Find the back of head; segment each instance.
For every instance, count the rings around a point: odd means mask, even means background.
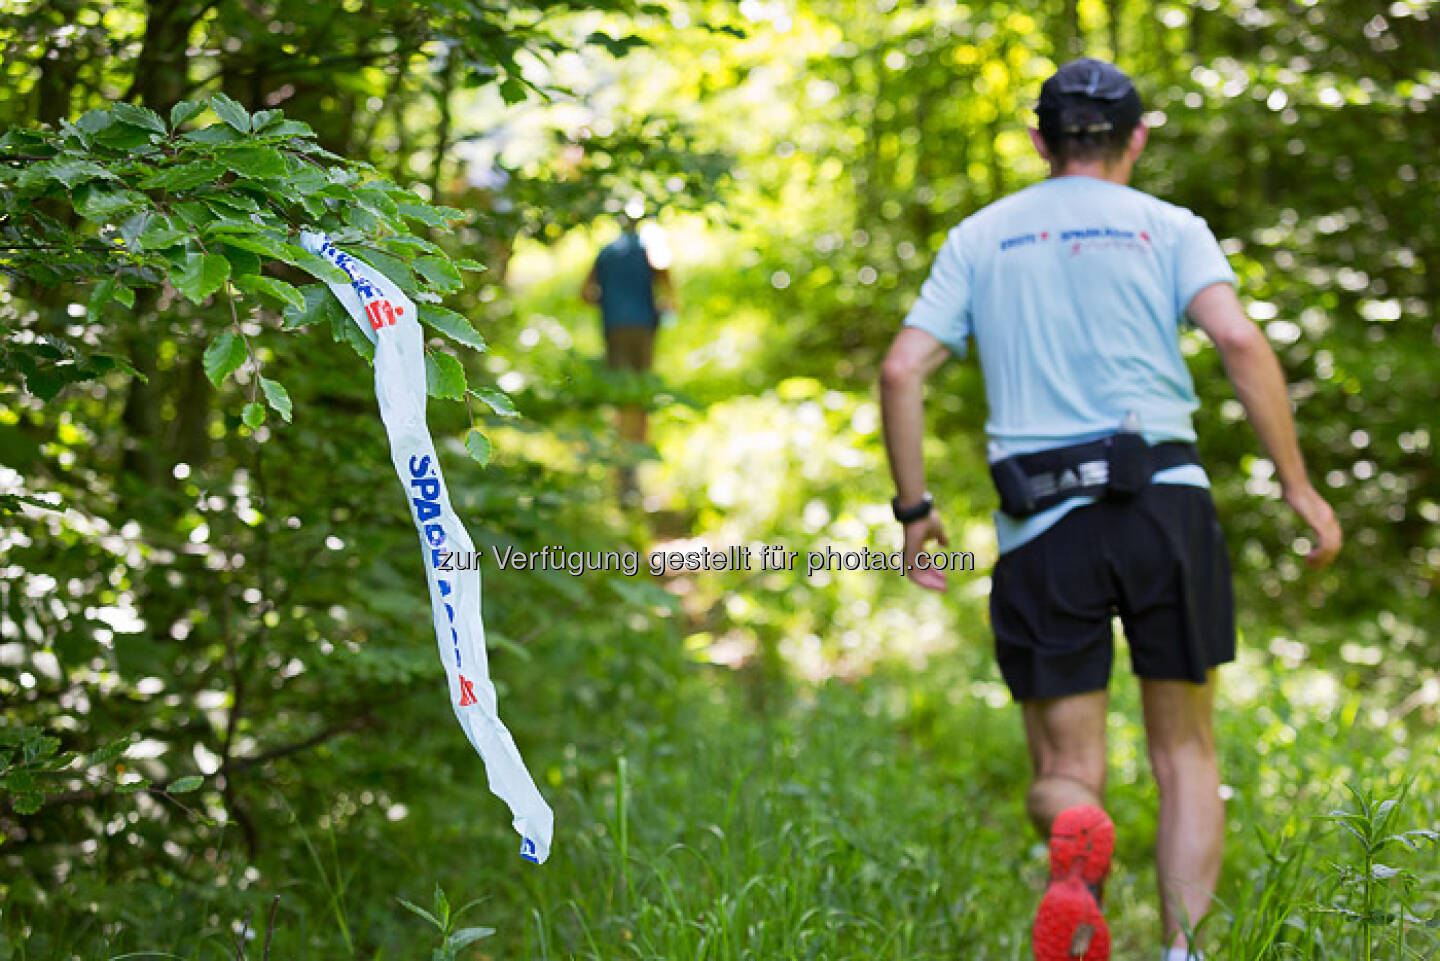
[[[1064,65],[1043,85],[1038,106],[1039,130],[1051,159],[1057,169],[1062,169],[1069,163],[1079,161],[1113,162],[1123,155],[1142,114],[1142,103],[1133,83],[1125,73],[1113,65],[1093,58],[1081,58]]]

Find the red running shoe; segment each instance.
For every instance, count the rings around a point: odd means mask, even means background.
[[[1115,840],[1114,825],[1104,811],[1092,804],[1067,809],[1057,817],[1052,827],[1050,842],[1051,876],[1049,885],[1041,902],[1033,928],[1034,958],[1038,961],[1110,961],[1110,936],[1099,906],[1098,892],[1109,868]]]

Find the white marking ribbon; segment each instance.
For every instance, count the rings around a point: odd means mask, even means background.
[[[426,383],[423,335],[414,303],[383,273],[336,248],[324,234],[302,233],[302,246],[340,268],[351,281],[327,284],[365,336],[375,343],[375,384],[380,413],[389,439],[393,465],[409,498],[422,546],[436,639],[447,674],[453,710],[466,735],[483,760],[491,791],[508,805],[522,842],[521,856],[541,864],[548,858],[553,829],[553,812],[538,791],[508,730],[498,717],[496,692],[489,677],[478,570],[439,571],[439,552],[474,553],[473,542],[452,507],[425,416]]]

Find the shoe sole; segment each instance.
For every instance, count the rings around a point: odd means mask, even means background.
[[[1051,879],[1037,913],[1032,933],[1036,961],[1110,961],[1109,931],[1091,887],[1100,885],[1108,872],[1114,845],[1114,826],[1106,814],[1097,807],[1087,805],[1066,810],[1055,820],[1050,841]]]

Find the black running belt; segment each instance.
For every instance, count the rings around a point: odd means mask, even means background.
[[[1118,434],[1095,441],[1006,458],[989,465],[1004,512],[1018,518],[1030,516],[1076,496],[1130,496],[1137,492],[1155,472],[1186,464],[1200,464],[1198,451],[1193,443],[1176,441],[1147,446],[1137,434]]]

